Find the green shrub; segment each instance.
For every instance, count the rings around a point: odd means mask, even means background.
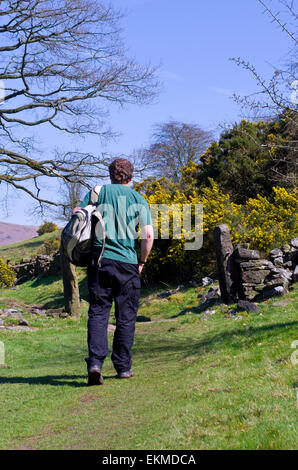
[[[51,239],[46,241],[45,241],[42,247],[43,252],[47,255],[50,255],[57,252],[59,250],[60,246],[60,240],[57,238],[55,237]]]
[[[40,236],[46,233],[50,233],[54,231],[58,230],[58,227],[55,223],[51,222],[46,222],[38,228],[37,232],[39,236]]]
[[[1,258],[0,259],[0,286],[11,287],[14,283],[16,275],[16,274],[12,268],[5,264]]]

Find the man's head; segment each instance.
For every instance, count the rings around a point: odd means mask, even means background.
[[[113,161],[109,166],[109,170],[111,181],[112,183],[117,184],[126,184],[130,182],[132,178],[133,174],[133,165],[127,160],[123,158],[118,158]]]

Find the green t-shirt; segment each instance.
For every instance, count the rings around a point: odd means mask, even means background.
[[[103,257],[119,261],[135,264],[138,262],[136,249],[137,237],[137,226],[142,227],[146,225],[152,225],[152,220],[148,204],[144,197],[129,187],[121,184],[110,184],[102,186],[99,196],[98,203],[98,208],[105,222],[106,237],[105,246]],[[84,208],[90,203],[90,197],[91,191],[89,191],[79,205]],[[102,247],[102,239],[97,237],[94,244],[95,252],[99,253]]]

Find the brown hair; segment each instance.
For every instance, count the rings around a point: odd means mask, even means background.
[[[116,183],[120,184],[127,183],[132,179],[133,173],[133,168],[134,170],[132,163],[127,160],[123,158],[116,158],[109,166],[109,170],[111,181],[112,183]]]

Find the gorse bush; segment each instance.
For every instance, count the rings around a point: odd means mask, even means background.
[[[0,286],[3,287],[9,287],[13,286],[15,280],[16,274],[12,268],[5,264],[1,258],[0,259]]]
[[[58,227],[55,223],[51,222],[46,222],[38,228],[37,232],[39,236],[40,236],[46,233],[50,233],[54,231],[58,230]]]
[[[55,237],[51,239],[46,241],[45,241],[42,247],[42,251],[47,255],[50,255],[57,252],[59,250],[60,246],[60,239]]]
[[[297,235],[298,223],[297,213],[298,209],[298,189],[290,191],[284,188],[274,187],[271,199],[257,194],[255,198],[251,198],[243,205],[232,202],[229,194],[225,194],[213,179],[209,178],[210,186],[200,190],[192,188],[191,192],[187,186],[187,195],[175,186],[164,185],[164,178],[152,180],[150,185],[146,181],[146,190],[144,194],[142,183],[136,185],[136,189],[144,195],[150,205],[155,204],[167,204],[172,207],[172,221],[169,232],[169,239],[161,239],[161,234],[167,220],[159,220],[158,237],[155,241],[149,261],[144,272],[144,276],[149,282],[173,278],[181,281],[196,275],[216,275],[216,263],[213,236],[213,228],[220,224],[228,225],[233,243],[248,242],[251,249],[259,249],[265,257],[272,248],[279,247],[288,242]],[[185,250],[184,245],[191,235],[184,230],[179,240],[172,235],[177,228],[174,224],[180,224],[180,216],[183,212],[183,204],[203,204],[203,244],[201,248],[196,250]]]

